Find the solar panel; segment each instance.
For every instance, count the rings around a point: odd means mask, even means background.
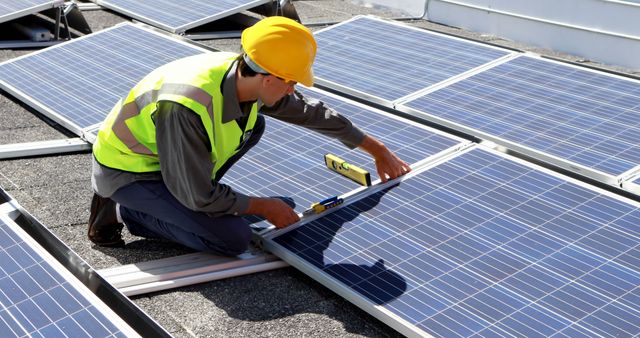
[[[359,16],[315,33],[318,44],[318,49],[314,70],[317,83],[329,87],[379,103],[386,104],[450,78],[511,54],[507,51],[461,39],[419,29],[402,24],[366,16]]]
[[[313,203],[330,196],[342,195],[359,187],[358,184],[326,168],[323,156],[328,153],[334,154],[346,161],[369,171],[373,180],[378,178],[372,158],[361,150],[350,150],[341,143],[300,127],[267,117],[266,131],[260,142],[228,171],[221,182],[231,185],[236,190],[246,194],[266,196],[291,196],[297,203],[297,211],[302,212]],[[379,139],[390,149],[395,152],[408,163],[415,163],[430,157],[434,157],[456,150],[469,142],[434,130],[398,117],[316,89],[300,89],[306,97],[322,100],[328,106],[344,114],[365,131]]]
[[[5,215],[0,215],[0,330],[3,336],[30,337],[110,337],[139,336],[123,321],[32,239],[9,218]]]
[[[475,147],[439,165],[410,173],[400,183],[338,208],[324,217],[298,227],[277,232],[264,242],[267,249],[404,334],[450,337],[513,336],[519,337],[578,336],[638,336],[640,330],[640,205],[497,152]]]
[[[117,101],[126,95],[137,82],[154,69],[176,59],[207,51],[166,35],[132,24],[124,24],[95,33],[0,64],[0,87],[82,137],[84,129],[95,130],[96,125],[100,124]]]
[[[4,1],[0,2],[0,23],[31,14],[37,13],[47,9],[62,5],[65,2],[62,0],[13,0],[9,1]]]
[[[192,0],[183,0],[179,1],[169,0],[99,0],[96,2],[100,5],[165,30],[176,33],[182,33],[189,29],[196,27],[269,2],[271,0],[226,0],[220,1]]]
[[[418,97],[399,106],[398,109],[411,112],[427,119],[500,144],[516,150],[610,184],[619,185],[619,177],[640,165],[640,145],[637,137],[640,133],[640,81],[633,80],[534,57],[521,56],[442,88]]]

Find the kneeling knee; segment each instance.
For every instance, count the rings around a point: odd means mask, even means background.
[[[237,241],[227,246],[226,251],[227,254],[232,256],[236,256],[245,252],[248,248],[250,241],[251,240],[247,240],[245,241]]]
[[[235,256],[240,254],[246,251],[250,243],[252,236],[252,232],[249,226],[244,227],[239,227],[234,235],[229,237],[224,243],[224,254],[231,256]]]

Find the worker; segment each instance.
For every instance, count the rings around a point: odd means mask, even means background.
[[[300,218],[287,198],[247,196],[219,182],[227,170],[258,142],[265,128],[264,115],[307,128],[339,140],[349,148],[359,147],[371,155],[382,180],[394,179],[410,171],[410,167],[376,139],[357,128],[346,118],[318,101],[307,98],[294,89],[297,83],[310,87],[313,83],[312,65],[316,54],[316,42],[311,32],[297,21],[275,16],[263,19],[243,31],[241,38],[243,53],[205,53],[180,59],[158,68],[142,79],[110,112],[101,127],[93,147],[92,188],[95,192],[91,203],[88,236],[95,245],[116,247],[125,245],[121,233],[124,224],[132,235],[166,239],[200,251],[233,256],[246,251],[251,238],[251,230],[243,215],[256,215],[264,218],[280,229],[297,222]]]

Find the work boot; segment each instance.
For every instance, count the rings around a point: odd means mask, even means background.
[[[94,193],[91,204],[88,232],[88,238],[94,243],[100,246],[109,247],[119,247],[124,246],[124,240],[122,239],[121,232],[124,225],[118,222],[116,212],[116,203],[110,199],[101,197]]]

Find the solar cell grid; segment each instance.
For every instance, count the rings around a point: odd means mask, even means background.
[[[327,169],[324,163],[324,154],[330,153],[369,171],[373,180],[377,179],[377,174],[372,158],[360,150],[350,150],[340,143],[308,130],[267,117],[267,125],[265,133],[259,143],[228,171],[222,181],[237,190],[246,194],[268,196],[292,196],[298,205],[296,210],[301,212],[313,203],[328,196],[341,195],[359,187],[357,183]],[[363,130],[379,139],[388,147],[409,163],[414,163],[447,150],[451,150],[469,142],[443,134],[408,121],[326,93],[319,90],[301,89],[305,96],[323,101],[328,106],[344,114]]]
[[[522,56],[435,91],[413,99],[402,106],[454,124],[457,128],[481,137],[526,147],[536,155],[545,154],[555,157],[555,162],[583,165],[582,171],[590,171],[606,178],[610,183],[617,184],[617,178],[640,164],[640,146],[636,140],[640,129],[639,82],[527,56]]]
[[[593,189],[496,153],[477,148],[427,170],[413,174],[398,185],[350,204],[326,216],[268,240],[267,247],[278,255],[405,334],[431,334],[437,336],[491,336],[498,335],[535,337],[560,336],[637,336],[640,332],[639,290],[640,280],[640,207],[636,204]]]
[[[0,85],[6,90],[26,101],[34,107],[78,134],[85,128],[101,123],[114,105],[121,98],[143,77],[157,67],[179,58],[197,54],[206,51],[174,39],[131,24],[125,24],[96,33],[17,59],[8,61],[0,65]]]
[[[41,11],[51,8],[64,2],[60,0],[12,0],[10,1],[6,1],[0,2],[0,22],[4,22],[23,16],[40,12]]]
[[[267,0],[232,0],[214,1],[192,0],[175,1],[169,0],[99,0],[99,4],[124,14],[129,15],[149,24],[177,33],[181,33],[190,28],[239,12],[245,9],[252,8],[269,1]]]
[[[446,36],[383,20],[361,16],[315,33],[318,49],[314,70],[318,83],[332,87],[337,86],[360,94],[390,102],[472,69],[509,54],[503,50]]]
[[[25,336],[44,337],[64,336],[73,337],[88,336],[95,337],[138,336],[126,324],[87,290],[69,273],[31,239],[19,229],[17,225],[5,216],[0,216],[0,331],[5,336],[21,337]]]

